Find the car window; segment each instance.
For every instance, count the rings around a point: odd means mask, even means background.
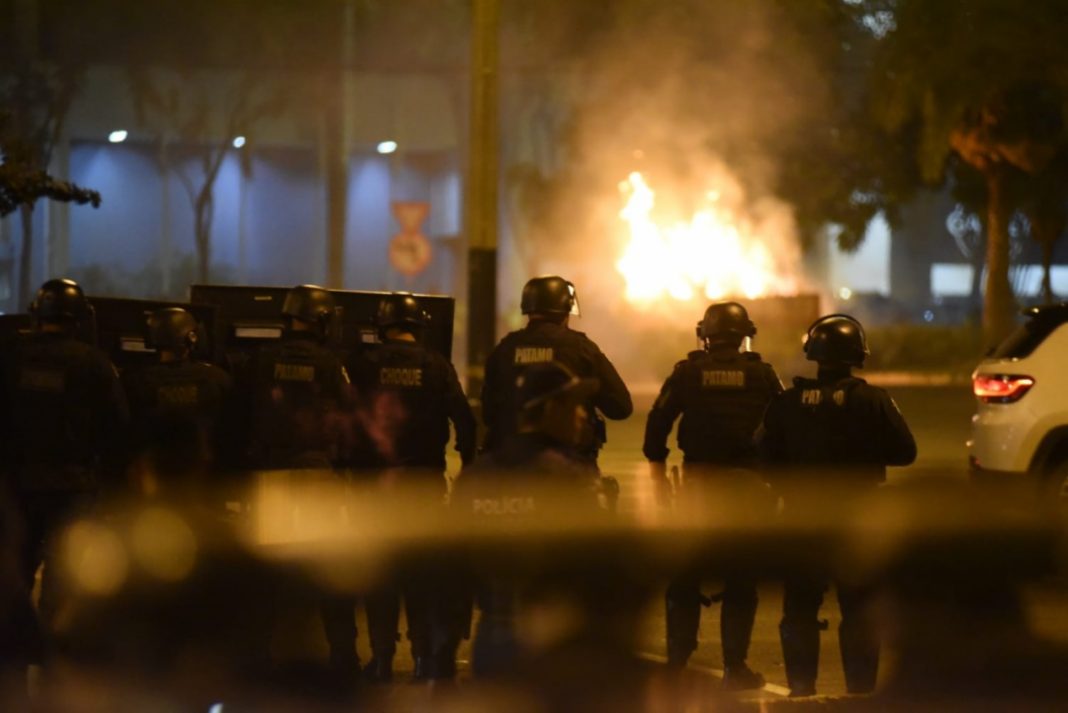
[[[1063,324],[1062,320],[1037,317],[1029,320],[1018,328],[994,349],[990,356],[997,359],[1022,358],[1029,356],[1054,330]]]

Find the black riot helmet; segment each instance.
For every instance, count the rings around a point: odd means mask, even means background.
[[[804,346],[804,351],[807,359],[821,363],[861,367],[869,353],[864,329],[858,320],[846,314],[832,314],[820,318],[810,326]]]
[[[68,279],[52,279],[45,282],[39,289],[30,307],[30,312],[37,323],[68,323],[76,325],[86,322],[92,318],[93,310],[82,289],[75,281]]]
[[[573,283],[559,276],[542,276],[533,278],[527,282],[523,289],[521,300],[521,310],[524,315],[546,315],[565,316],[570,314],[579,315],[577,294]]]
[[[707,308],[701,321],[697,323],[696,331],[697,337],[705,342],[722,342],[739,343],[746,338],[754,337],[757,331],[744,306],[735,301],[715,303]]]
[[[288,291],[282,310],[282,315],[301,321],[317,325],[321,338],[326,336],[328,326],[335,312],[335,301],[333,296],[327,289],[313,285],[298,285]]]
[[[423,329],[430,324],[430,315],[424,310],[415,296],[410,293],[396,292],[383,297],[379,304],[375,322],[381,335],[390,327],[404,327],[414,332]]]
[[[170,307],[157,310],[150,314],[147,321],[148,329],[148,338],[146,346],[159,350],[166,350],[178,353],[187,353],[192,352],[196,345],[198,324],[194,316],[184,309],[176,307]]]

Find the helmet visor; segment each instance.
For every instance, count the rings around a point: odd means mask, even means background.
[[[570,315],[578,317],[581,317],[581,311],[577,294],[574,284],[568,281],[567,286],[570,297],[571,306]]]

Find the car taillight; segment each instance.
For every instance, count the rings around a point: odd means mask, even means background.
[[[973,380],[973,390],[975,395],[985,403],[1010,403],[1015,402],[1022,398],[1035,383],[1034,379],[1028,376],[1016,375],[976,375]]]

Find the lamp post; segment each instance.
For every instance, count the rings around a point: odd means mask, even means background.
[[[496,341],[498,195],[499,151],[498,94],[498,39],[499,11],[498,0],[472,0],[472,49],[470,71],[471,93],[469,151],[465,211],[465,229],[468,246],[468,327],[467,332],[468,394],[477,399],[484,379],[484,364]]]

